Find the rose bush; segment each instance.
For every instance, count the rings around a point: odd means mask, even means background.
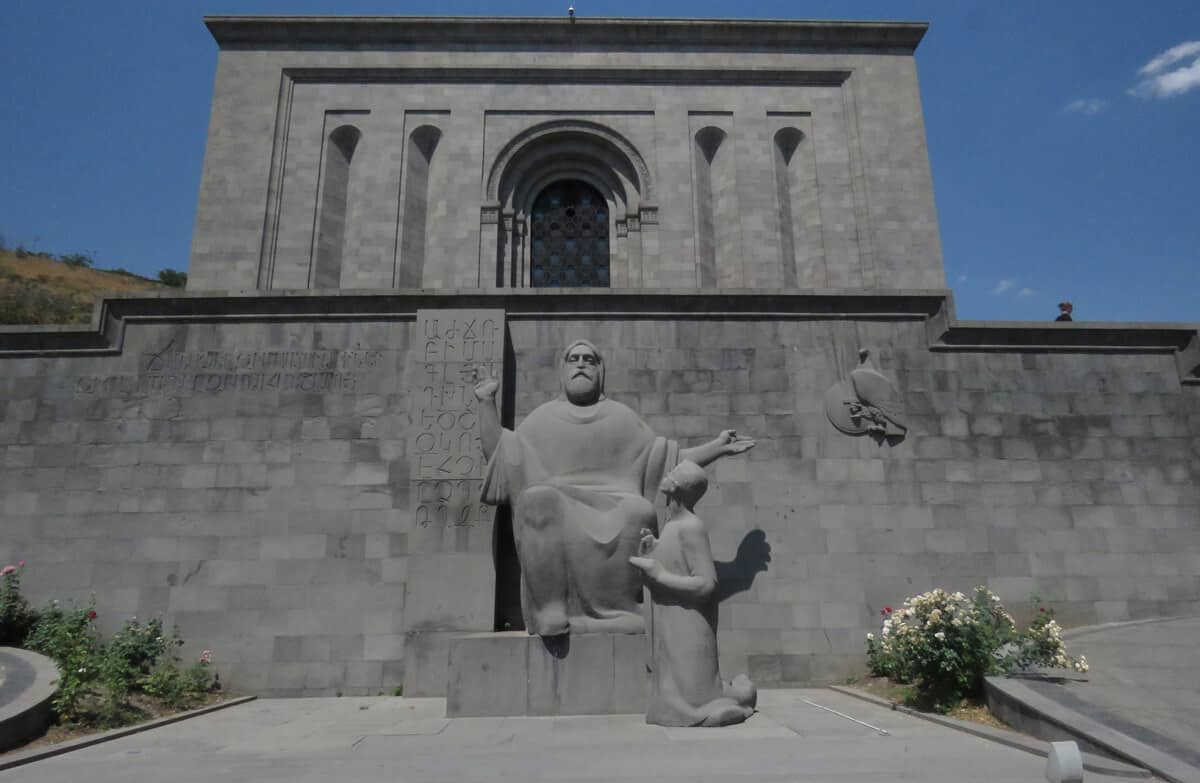
[[[55,601],[39,612],[31,610],[19,591],[18,575],[21,566],[0,569],[0,620],[13,630],[13,642],[53,659],[61,672],[52,706],[61,721],[114,726],[144,718],[143,710],[134,700],[145,698],[174,709],[190,706],[216,687],[216,677],[211,665],[212,652],[206,649],[197,661],[184,667],[176,651],[184,644],[176,632],[165,633],[161,618],[142,622],[132,617],[106,642],[95,625],[98,615],[93,599],[87,606],[66,608]],[[8,619],[26,616],[23,622]]]
[[[969,597],[960,592],[949,593],[939,588],[907,599],[897,612],[885,606],[879,637],[867,635],[868,663],[873,674],[915,686],[917,705],[942,712],[956,707],[964,697],[979,697],[982,693],[984,676],[1033,665],[1071,667],[1086,672],[1086,660],[1068,656],[1052,612],[1039,610],[1027,631],[1021,633],[995,594],[981,586]]]

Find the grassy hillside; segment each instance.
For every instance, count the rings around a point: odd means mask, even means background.
[[[89,323],[95,298],[106,293],[156,291],[168,289],[162,283],[125,272],[94,269],[83,265],[72,265],[43,254],[30,253],[26,251],[0,250],[0,324],[78,324]]]

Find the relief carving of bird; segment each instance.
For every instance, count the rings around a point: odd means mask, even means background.
[[[863,421],[870,433],[887,437],[898,437],[906,434],[907,426],[902,419],[902,400],[894,385],[872,365],[869,349],[859,349],[860,366],[850,373],[850,379],[857,401],[848,401],[850,415]]]

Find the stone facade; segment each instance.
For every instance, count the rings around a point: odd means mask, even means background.
[[[607,357],[607,395],[637,411],[655,431],[691,447],[730,427],[759,441],[744,458],[718,462],[699,512],[707,522],[719,578],[721,669],[748,673],[760,685],[835,681],[859,666],[881,609],[934,586],[965,590],[986,583],[1014,608],[1036,592],[1070,625],[1200,611],[1200,342],[1195,325],[958,322],[944,286],[913,61],[923,25],[484,20],[210,20],[221,49],[188,293],[105,299],[86,328],[11,328],[0,331],[0,563],[27,560],[24,585],[35,601],[96,598],[102,624],[111,630],[129,615],[163,615],[195,648],[213,648],[222,679],[241,691],[269,694],[445,693],[451,637],[505,629],[513,572],[502,556],[503,517],[470,501],[482,455],[471,453],[470,363],[490,364],[502,376],[502,422],[511,428],[556,390],[558,353],[574,337],[590,338]],[[550,178],[570,175],[594,182],[612,203],[614,290],[525,288],[519,227],[531,193]],[[893,444],[840,433],[825,415],[825,393],[857,366],[861,347],[902,395],[906,436]],[[700,176],[714,202],[698,208]]]
[[[207,21],[221,47],[189,275],[193,289],[406,288],[456,289],[526,284],[528,200],[557,177],[578,178],[597,186],[610,205],[614,288],[680,287],[841,289],[942,287],[944,280],[913,54],[926,26],[918,24],[527,19],[447,19],[273,20],[217,17]],[[322,274],[322,248],[334,234],[343,248],[336,277]],[[337,131],[355,135],[352,151],[335,137]],[[335,211],[336,227],[321,217]]]

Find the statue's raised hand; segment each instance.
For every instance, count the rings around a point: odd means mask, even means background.
[[[494,399],[499,387],[499,380],[491,376],[487,368],[481,366],[474,369],[474,375],[476,382],[474,389],[474,395],[480,402]]]
[[[751,438],[739,437],[735,430],[723,430],[718,437],[718,440],[721,444],[722,452],[726,455],[730,455],[739,454],[749,450],[755,446],[755,441]]]

